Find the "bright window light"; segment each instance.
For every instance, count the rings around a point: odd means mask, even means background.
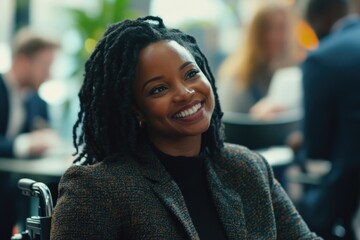
[[[8,71],[10,71],[9,70],[11,66],[11,51],[9,45],[5,43],[0,42],[0,73],[4,73]]]
[[[40,97],[50,105],[54,106],[58,106],[64,103],[67,99],[69,95],[69,86],[67,86],[65,81],[61,80],[50,80],[45,82],[40,86],[39,93]]]
[[[217,0],[170,0],[152,0],[150,7],[150,14],[156,16],[160,16],[164,21],[166,25],[173,26],[178,26],[189,21],[217,21],[220,17],[222,4]]]

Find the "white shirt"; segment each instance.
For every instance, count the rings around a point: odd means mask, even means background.
[[[286,68],[281,68],[275,72],[270,84],[268,93],[267,97],[273,101],[283,106],[288,109],[301,108],[302,94],[303,96],[302,89],[302,70],[298,67],[288,67]]]

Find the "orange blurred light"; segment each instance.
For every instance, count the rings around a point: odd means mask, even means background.
[[[319,44],[319,41],[314,31],[310,25],[303,20],[301,20],[297,23],[296,28],[296,36],[297,40],[301,47],[302,47],[307,50],[313,50],[317,48]]]

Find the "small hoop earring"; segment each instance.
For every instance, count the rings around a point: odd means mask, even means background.
[[[140,120],[139,121],[139,127],[142,128],[144,127],[144,122]]]

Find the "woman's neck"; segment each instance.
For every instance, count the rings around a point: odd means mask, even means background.
[[[197,135],[199,136],[194,136],[174,138],[165,138],[157,136],[149,136],[149,138],[152,143],[156,148],[162,152],[171,156],[180,156],[191,157],[198,156],[200,152],[201,148],[201,135]]]

